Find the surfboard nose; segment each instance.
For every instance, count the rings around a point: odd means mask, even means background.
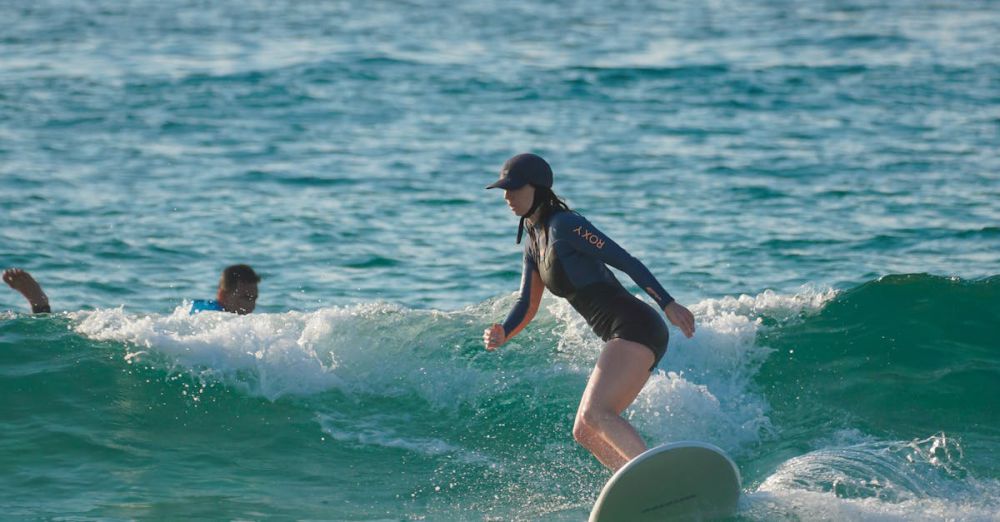
[[[710,444],[694,441],[684,441],[659,446],[646,451],[621,468],[605,485],[590,514],[589,522],[616,522],[625,521],[646,522],[676,520],[710,520],[732,516],[736,512],[741,486],[739,472],[732,460],[719,448]]]

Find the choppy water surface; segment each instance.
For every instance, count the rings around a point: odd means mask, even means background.
[[[482,190],[508,156],[527,149],[544,155],[556,169],[556,191],[649,266],[669,290],[696,313],[700,330],[693,340],[674,334],[670,352],[628,415],[650,442],[698,438],[731,452],[745,477],[740,519],[996,520],[1000,490],[1000,348],[996,341],[1000,316],[1000,6],[995,2],[618,2],[584,5],[567,2],[214,2],[52,2],[0,2],[0,265],[29,269],[45,287],[57,314],[31,318],[20,295],[0,291],[0,431],[0,505],[15,518],[307,518],[353,520],[583,520],[608,474],[570,438],[572,415],[600,343],[566,304],[549,297],[534,325],[498,354],[481,351],[481,330],[505,315],[520,276],[515,220],[496,193]],[[257,315],[187,316],[182,301],[211,297],[222,267],[247,262],[264,276]]]

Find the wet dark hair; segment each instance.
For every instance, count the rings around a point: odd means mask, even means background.
[[[252,282],[253,283],[259,283],[261,279],[249,265],[243,264],[238,264],[226,267],[223,272],[220,282],[220,288],[227,290],[232,289],[240,283]]]
[[[541,221],[545,223],[554,211],[572,211],[566,202],[555,194],[550,187],[536,187],[535,198],[535,205],[541,204],[540,209],[542,210]]]
[[[548,187],[541,187],[532,185],[535,189],[534,201],[532,206],[526,216],[530,216],[538,210],[540,223],[547,223],[550,217],[555,213],[565,211],[571,211],[570,207]],[[517,244],[521,242],[526,217],[522,217],[519,226],[517,238]],[[533,234],[529,229],[529,235]]]

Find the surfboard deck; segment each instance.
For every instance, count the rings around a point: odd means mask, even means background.
[[[709,520],[728,517],[735,513],[741,487],[739,472],[732,460],[719,448],[711,444],[694,441],[681,441],[655,447],[643,453],[618,470],[604,486],[590,514],[589,522],[599,522],[689,520]]]

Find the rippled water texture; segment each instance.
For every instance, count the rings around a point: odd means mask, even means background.
[[[56,2],[5,4],[0,87],[0,205],[8,219],[1,233],[5,261],[40,272],[64,309],[125,304],[141,310],[168,310],[181,299],[210,294],[218,270],[235,259],[249,262],[266,274],[261,307],[271,312],[378,298],[412,305],[454,308],[508,291],[516,284],[518,250],[511,245],[515,223],[496,193],[481,190],[508,156],[523,149],[542,153],[555,166],[557,191],[652,267],[670,290],[688,300],[772,288],[859,283],[890,272],[927,272],[974,277],[995,274],[1000,240],[998,118],[1000,16],[994,2],[842,2],[686,3],[670,6],[630,2],[584,6],[563,2],[448,3],[268,2],[263,3]]]
[[[56,315],[30,318],[21,296],[0,287],[0,507],[14,517],[408,520],[583,520],[607,475],[570,437],[572,415],[600,344],[569,306],[549,296],[534,324],[500,354],[480,350],[481,328],[505,315],[521,274],[515,221],[496,191],[483,191],[507,156],[530,149],[551,161],[557,193],[647,265],[671,293],[694,310],[701,331],[690,341],[675,332],[669,354],[628,415],[651,443],[688,438],[716,443],[732,454],[745,478],[741,519],[995,520],[1000,489],[1000,419],[997,412],[1000,232],[1000,6],[996,1],[531,2],[189,1],[0,1],[0,267],[25,267],[43,284]],[[181,302],[212,297],[223,266],[248,262],[263,275],[257,315],[188,317]]]

